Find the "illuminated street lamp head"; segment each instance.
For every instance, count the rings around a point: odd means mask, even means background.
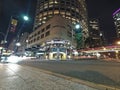
[[[26,22],[27,21],[29,20],[28,16],[23,16],[23,18]]]
[[[17,41],[16,46],[20,47],[18,46],[21,46],[21,44],[22,43],[18,42]]]
[[[80,25],[78,24],[74,26],[76,27],[74,28],[79,29],[80,27]]]

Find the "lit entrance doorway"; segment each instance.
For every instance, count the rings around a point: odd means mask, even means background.
[[[55,53],[57,52],[53,53],[55,52],[49,54],[49,59],[52,60],[66,60],[67,58],[66,53]]]

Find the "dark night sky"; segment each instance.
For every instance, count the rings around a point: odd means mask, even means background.
[[[35,8],[36,0],[0,0],[0,4],[2,9],[1,8],[0,17],[0,32],[2,32],[6,33],[7,30],[9,25],[11,15],[12,17],[13,15],[13,17],[18,19],[18,23],[16,31],[16,33],[9,33],[8,36],[9,39],[7,40],[10,40],[16,35],[19,30],[23,31],[21,32],[28,31],[28,32],[32,31],[33,23],[34,22]],[[26,22],[25,23],[23,26],[24,21],[22,17],[24,15],[28,15],[28,16],[30,20]],[[0,39],[2,39],[4,38],[0,36]]]
[[[112,13],[120,7],[120,0],[86,0],[87,4],[87,6],[89,18],[98,18],[100,21],[100,25],[102,32],[103,30],[105,34],[105,38],[106,37],[108,41],[111,41],[112,38],[116,36],[115,31],[114,25],[112,17]],[[24,25],[22,30],[27,31],[33,30],[32,29],[34,19],[33,16],[34,18],[35,6],[36,0],[0,0],[0,5],[2,5],[1,9],[3,10],[0,13],[0,32],[4,32],[5,33],[8,27],[8,25],[10,18],[11,15],[19,16],[19,20],[22,14],[26,14],[30,17],[30,21],[26,23],[24,24],[26,25]],[[24,21],[20,20],[19,21],[20,24]],[[2,39],[1,36],[0,39]]]
[[[106,38],[108,42],[111,42],[112,41],[115,36],[116,38],[116,33],[114,24],[112,16],[113,11],[114,13],[119,7],[120,9],[120,0],[86,0],[87,4],[87,6],[89,18],[98,18],[100,23],[100,29],[103,31]]]
[[[35,1],[37,0],[3,0],[2,3],[2,14],[1,18],[2,20],[0,22],[0,26],[2,29],[2,31],[6,31],[7,27],[8,29],[8,24],[10,20],[10,18],[11,16],[16,17],[20,17],[18,19],[20,24],[22,21],[23,23],[22,19],[22,15],[28,15],[30,19],[30,21],[28,23],[30,27],[32,23],[33,25],[33,19],[34,13],[35,9],[34,11],[35,7],[34,9],[35,5]]]

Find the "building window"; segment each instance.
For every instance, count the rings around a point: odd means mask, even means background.
[[[33,35],[30,37],[33,38]]]
[[[37,35],[35,32],[34,37]]]
[[[38,36],[37,39],[38,40],[41,38]]]
[[[44,27],[41,31],[43,33],[45,31]]]
[[[48,13],[49,15],[53,14],[53,11],[49,11]]]
[[[44,11],[43,16],[46,16],[47,14],[47,12],[45,12]]]
[[[44,38],[44,34],[43,35],[42,33],[41,38]]]
[[[60,11],[56,10],[55,9],[54,14],[59,14],[59,12]]]
[[[40,33],[40,31],[38,31],[38,36]]]
[[[36,39],[36,37],[34,40],[35,43]]]
[[[73,34],[69,31],[67,31],[67,36],[71,37],[72,35]]]
[[[30,43],[33,43],[33,41],[32,39]]]
[[[46,36],[50,35],[50,31],[46,32],[45,36]]]
[[[46,26],[46,30],[50,28],[50,24]]]

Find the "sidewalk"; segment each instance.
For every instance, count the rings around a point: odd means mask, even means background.
[[[15,64],[1,64],[0,62],[0,90],[96,90],[98,89],[94,89],[90,87],[77,83],[69,80],[67,80],[63,78],[59,77],[46,73],[45,73],[40,70],[39,69],[26,66],[22,66]]]

